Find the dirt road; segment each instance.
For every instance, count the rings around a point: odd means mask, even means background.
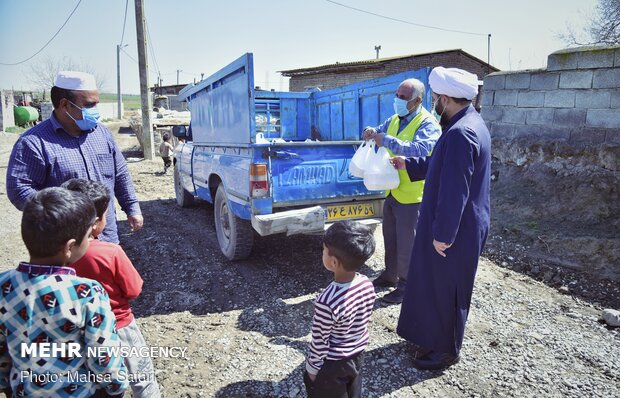
[[[145,280],[142,294],[132,305],[148,344],[161,347],[179,347],[187,349],[184,356],[154,358],[158,379],[166,397],[305,397],[301,375],[309,336],[313,298],[330,280],[330,275],[321,265],[321,240],[315,237],[271,237],[259,240],[250,260],[230,264],[219,251],[214,233],[212,208],[205,203],[189,209],[178,208],[175,203],[171,173],[162,176],[160,161],[143,161],[135,150],[135,138],[122,129],[117,139],[126,154],[145,218],[145,228],[137,233],[130,233],[125,219],[119,219],[121,243]],[[376,305],[371,324],[371,341],[364,370],[365,397],[436,397],[561,396],[578,397],[587,396],[620,397],[620,333],[597,322],[601,305],[563,293],[530,277],[481,259],[461,362],[444,373],[420,372],[411,367],[410,348],[394,332],[400,306]],[[17,136],[0,134],[0,210],[2,217],[0,232],[0,270],[10,269],[27,256],[19,234],[20,214],[6,198],[4,177],[9,152]],[[383,249],[380,243],[377,252],[361,272],[373,277],[382,269]],[[490,243],[495,253],[511,249],[495,241]],[[513,259],[518,262],[519,250],[514,250]],[[382,241],[379,230],[376,235],[378,243]]]

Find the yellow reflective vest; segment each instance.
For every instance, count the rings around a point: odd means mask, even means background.
[[[386,192],[390,195],[390,192],[399,203],[407,204],[420,203],[422,199],[424,184],[424,180],[411,182],[408,174],[406,170],[399,170],[400,185],[396,189]],[[426,109],[421,108],[420,112],[412,120],[399,134],[398,132],[400,120],[397,114],[393,116],[387,131],[387,135],[397,138],[402,141],[406,141],[413,142],[418,129],[422,122],[428,118],[434,118]],[[388,148],[391,157],[395,156]]]

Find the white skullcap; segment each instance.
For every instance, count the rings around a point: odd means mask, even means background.
[[[429,78],[429,83],[432,91],[437,94],[441,94],[456,98],[463,98],[471,101],[478,93],[478,78],[476,75],[461,69],[453,68],[435,67],[431,72]]]
[[[55,86],[65,89],[69,90],[73,90],[96,91],[97,87],[96,82],[94,76],[88,73],[75,71],[60,71],[57,75],[55,81]]]

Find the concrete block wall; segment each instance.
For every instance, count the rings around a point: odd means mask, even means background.
[[[7,128],[15,126],[14,111],[14,102],[13,91],[9,90],[0,90],[0,131],[5,131]]]
[[[53,108],[53,104],[50,102],[44,102],[42,103],[41,104],[41,120],[49,119],[48,118],[52,116]]]
[[[572,142],[599,144],[603,143],[620,145],[620,46],[615,47],[595,48],[590,47],[559,51],[548,55],[547,69],[492,73],[484,78],[484,93],[481,113],[488,125],[494,139],[510,139],[526,135],[535,135],[543,139],[561,140]]]

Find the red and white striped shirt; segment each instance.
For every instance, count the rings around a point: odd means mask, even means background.
[[[368,323],[372,313],[375,299],[375,293],[373,285],[367,277],[361,274],[357,273],[352,281],[347,283],[332,282],[318,297],[315,302],[315,309],[311,331],[312,339],[305,369],[311,374],[317,374],[323,364],[324,360],[340,360],[348,358],[365,350],[369,341]]]

